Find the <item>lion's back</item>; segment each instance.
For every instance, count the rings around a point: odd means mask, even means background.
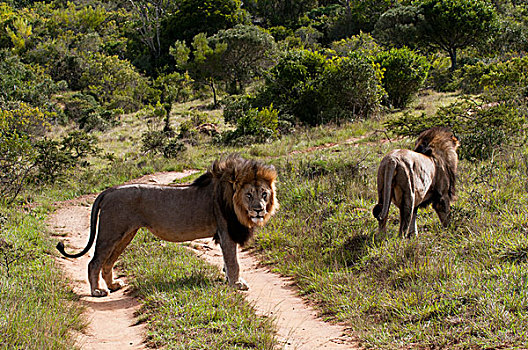
[[[146,227],[160,238],[171,241],[183,241],[212,236],[216,229],[216,221],[214,214],[212,193],[206,188],[200,188],[191,186],[179,187],[142,184],[117,186],[106,194],[101,203],[101,209],[100,220],[111,221],[117,226],[123,221],[127,221],[138,227]]]

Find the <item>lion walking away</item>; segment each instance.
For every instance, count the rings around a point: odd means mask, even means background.
[[[424,131],[420,134],[416,142],[414,151],[405,149],[397,149],[390,152],[382,159],[377,173],[378,202],[373,209],[373,215],[378,221],[380,234],[385,232],[390,203],[392,202],[400,209],[400,224],[399,233],[407,237],[417,233],[416,218],[418,208],[427,206],[431,204],[438,215],[443,226],[447,227],[450,217],[450,205],[455,199],[455,187],[458,158],[456,151],[459,146],[459,141],[447,127],[435,127]]]
[[[140,228],[144,227],[160,238],[168,241],[179,242],[214,236],[215,240],[221,246],[226,274],[229,284],[238,289],[248,289],[248,285],[239,275],[239,267],[237,255],[237,244],[244,245],[252,235],[255,228],[266,224],[279,206],[275,193],[276,171],[272,165],[267,165],[255,160],[246,160],[234,154],[214,161],[208,170],[190,185],[152,185],[144,184],[122,185],[105,190],[96,199],[92,207],[89,239],[85,248],[77,254],[66,254],[62,241],[58,243],[57,248],[65,257],[76,258],[88,253],[95,241],[94,255],[88,266],[88,277],[92,296],[101,297],[124,286],[121,281],[113,279],[113,265]],[[99,286],[100,273],[106,284],[106,288]]]

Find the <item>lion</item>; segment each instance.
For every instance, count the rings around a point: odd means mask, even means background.
[[[449,224],[451,203],[456,199],[455,185],[458,160],[457,149],[461,143],[447,127],[435,127],[424,131],[420,134],[416,142],[414,151],[405,149],[397,149],[390,152],[383,158],[380,164],[377,177],[378,195],[378,202],[373,209],[373,214],[379,224],[379,233],[385,233],[388,214],[391,201],[400,209],[400,221],[399,234],[408,237],[417,233],[416,218],[418,208],[432,205],[444,227]]]
[[[161,185],[139,184],[123,185],[107,189],[98,195],[92,207],[89,239],[85,248],[77,254],[66,254],[62,241],[57,244],[57,248],[65,257],[76,258],[88,253],[98,233],[93,257],[88,266],[88,277],[92,296],[101,297],[120,288],[125,284],[119,280],[114,280],[112,271],[114,263],[137,233],[138,229],[144,227],[161,239],[173,242],[180,242],[209,237],[214,237],[215,242],[220,244],[224,261],[224,269],[229,285],[244,291],[250,287],[239,275],[239,267],[237,255],[237,244],[242,246],[251,238],[256,227],[264,226],[275,213],[279,206],[276,196],[275,186],[277,173],[274,167],[255,160],[247,160],[237,155],[231,155],[214,161],[207,171],[189,185]],[[99,286],[100,272],[108,288]],[[98,219],[100,225],[96,231]]]

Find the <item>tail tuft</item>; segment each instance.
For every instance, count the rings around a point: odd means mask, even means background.
[[[65,247],[63,242],[62,241],[57,243],[56,248],[60,253],[64,255],[66,254],[65,251]]]
[[[379,203],[375,205],[372,210],[372,213],[375,218],[379,220],[381,219],[380,216],[382,209],[382,204]]]

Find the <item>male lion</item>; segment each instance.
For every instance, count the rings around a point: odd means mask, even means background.
[[[400,224],[399,233],[407,237],[417,233],[416,216],[419,207],[425,207],[431,203],[444,227],[449,224],[450,204],[455,198],[455,184],[458,159],[456,151],[459,145],[459,141],[447,127],[434,127],[421,133],[416,142],[414,151],[403,149],[397,149],[390,152],[383,158],[380,164],[377,177],[378,195],[378,203],[373,209],[373,214],[379,223],[379,233],[385,233],[387,220],[391,200],[400,210]]]
[[[171,186],[139,184],[117,186],[106,190],[97,197],[92,207],[90,235],[87,245],[79,254],[67,254],[64,250],[64,244],[60,241],[56,247],[65,257],[76,258],[88,252],[95,240],[97,220],[99,216],[98,236],[93,257],[88,266],[88,278],[90,283],[92,296],[103,296],[122,287],[122,282],[113,279],[112,270],[114,263],[141,227],[145,227],[161,239],[174,242],[179,242],[214,236],[216,242],[220,244],[223,254],[226,274],[229,284],[239,289],[248,289],[246,282],[239,277],[239,268],[237,256],[237,244],[243,245],[252,235],[255,227],[264,225],[279,207],[275,194],[275,183],[277,175],[275,167],[253,160],[247,160],[235,155],[231,155],[226,158],[214,161],[208,171],[195,180],[192,184]],[[101,271],[108,289],[99,287],[99,275]]]

